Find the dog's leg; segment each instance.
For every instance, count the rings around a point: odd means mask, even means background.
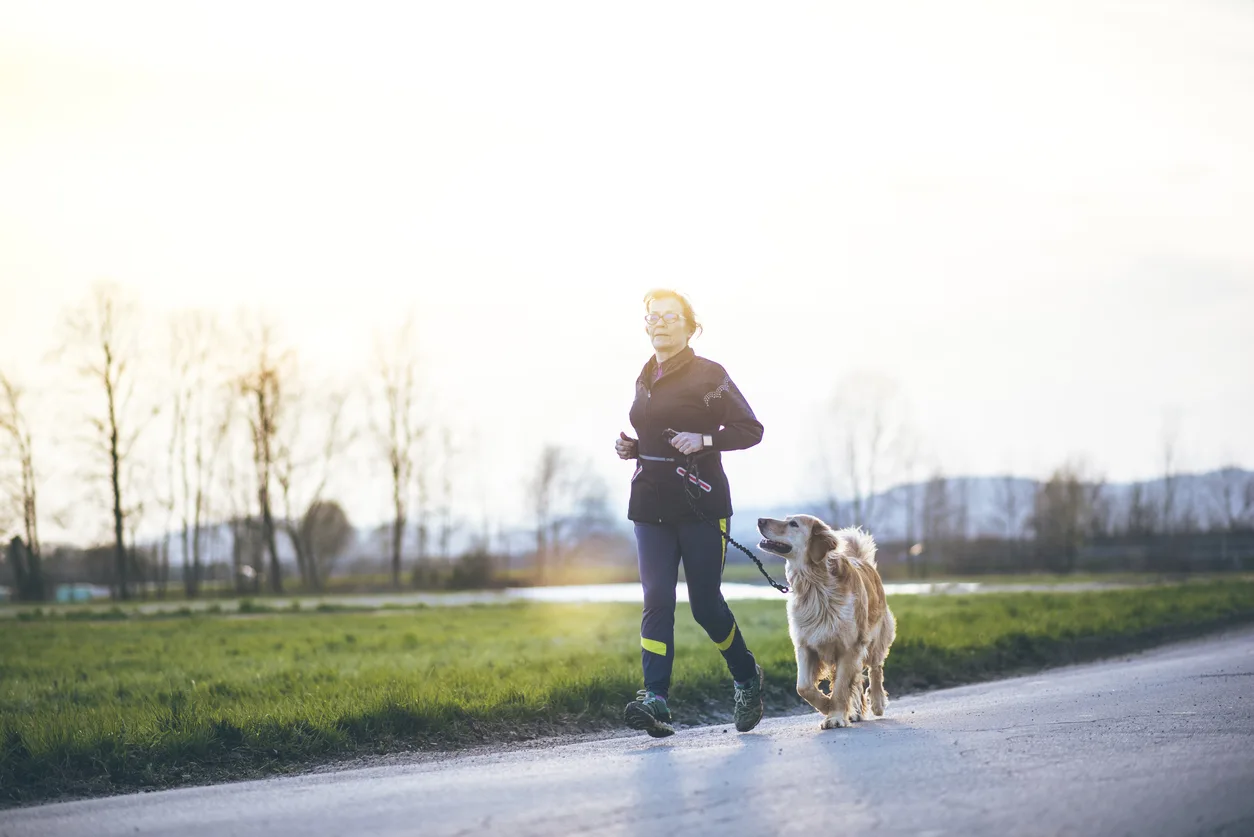
[[[798,695],[823,715],[830,715],[832,699],[822,693],[817,687],[817,683],[820,667],[818,654],[814,649],[798,646],[796,650],[797,668],[797,682],[796,686]]]
[[[863,672],[864,667],[861,654],[850,687],[849,699],[850,713],[850,721],[857,722],[864,720],[870,714],[867,705],[867,699],[865,691],[865,680]]]
[[[870,674],[870,686],[868,693],[871,711],[877,716],[883,716],[888,704],[888,697],[884,688],[883,677],[883,668],[882,663],[871,667]]]
[[[877,716],[882,716],[888,705],[888,696],[884,686],[883,664],[889,652],[890,645],[895,637],[895,619],[891,611],[886,611],[875,641],[869,650],[870,676],[870,683],[868,694],[871,711]]]
[[[855,684],[861,677],[860,661],[853,653],[845,653],[839,660],[832,683],[831,711],[827,712],[821,728],[826,729],[850,726],[850,717],[853,706],[852,695]]]

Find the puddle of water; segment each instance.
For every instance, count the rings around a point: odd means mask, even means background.
[[[639,603],[643,602],[642,587],[637,583],[581,585],[523,588],[515,588],[499,591],[444,594],[413,594],[409,596],[387,597],[386,601],[399,604],[405,601],[448,606],[526,601],[553,603]],[[982,585],[978,583],[891,583],[884,586],[887,595],[925,595],[941,593],[977,593]],[[720,586],[726,600],[780,600],[785,598],[770,586],[729,582]],[[686,602],[688,598],[686,584],[677,585],[677,600]],[[358,604],[368,604],[359,598],[354,600]],[[378,604],[386,603],[381,599]]]
[[[399,606],[425,605],[446,607],[511,603],[519,601],[553,603],[643,603],[642,589],[639,583],[605,584],[520,588],[491,591],[470,591],[454,593],[427,593],[419,592],[395,594],[312,597],[298,599],[303,610],[310,611],[322,603],[363,608],[380,608],[386,605]],[[981,592],[985,585],[978,583],[947,583],[885,583],[886,595],[922,595]],[[786,598],[769,586],[729,582],[722,585],[723,597],[729,601],[752,600],[770,600],[781,601]],[[172,612],[178,608],[170,603],[149,602],[136,604],[133,608],[144,613]],[[289,598],[261,599],[268,608],[284,611],[294,600]],[[64,610],[108,610],[108,605],[96,607],[77,605],[68,607],[44,607],[49,613]],[[202,601],[180,604],[195,609],[205,609],[215,602]],[[677,585],[677,599],[685,603],[688,599],[686,584]],[[230,601],[218,601],[225,611],[233,611],[239,603]]]

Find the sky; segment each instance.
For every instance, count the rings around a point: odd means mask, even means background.
[[[0,3],[0,369],[32,391],[47,506],[76,504],[83,419],[65,404],[74,385],[52,353],[62,339],[64,314],[103,279],[121,284],[139,301],[150,337],[173,311],[203,309],[230,323],[269,316],[313,389],[360,386],[370,375],[374,340],[413,315],[426,385],[460,441],[459,504],[517,518],[540,446],[554,442],[589,460],[623,508],[631,466],[614,458],[611,442],[626,422],[635,377],[650,351],[640,318],[645,289],[676,286],[689,294],[706,329],[693,348],[725,365],[767,428],[761,446],[725,457],[738,505],[761,507],[821,494],[820,438],[832,392],[893,389],[930,473],[1043,475],[1070,458],[1116,482],[1159,474],[1165,437],[1173,437],[1184,470],[1254,463],[1254,6],[1233,0],[826,3],[417,3]],[[386,468],[364,449],[335,474],[332,489],[359,524],[386,516]],[[99,514],[67,515],[65,536],[95,537]]]

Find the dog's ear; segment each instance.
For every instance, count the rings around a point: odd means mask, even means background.
[[[812,525],[807,548],[807,562],[814,564],[822,563],[830,552],[838,547],[838,541],[834,532],[827,526],[821,522],[817,522]]]

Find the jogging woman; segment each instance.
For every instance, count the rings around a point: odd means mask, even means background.
[[[626,724],[657,738],[674,734],[667,700],[674,656],[674,618],[679,565],[683,563],[692,614],[722,654],[734,679],[735,725],[742,733],[756,727],[763,713],[762,674],[720,590],[726,552],[725,534],[732,511],[729,487],[721,465],[721,452],[750,448],[762,439],[763,427],[721,365],[696,355],[687,343],[700,328],[688,299],[674,290],[658,289],[645,294],[646,330],[654,351],[637,380],[630,418],[639,440],[620,433],[615,449],[621,459],[637,459],[638,466],[632,478],[628,516],[635,524],[639,570],[644,596],[641,636],[644,688],[624,710]],[[685,496],[686,478],[676,472],[695,454],[701,482],[687,485],[697,497]]]

